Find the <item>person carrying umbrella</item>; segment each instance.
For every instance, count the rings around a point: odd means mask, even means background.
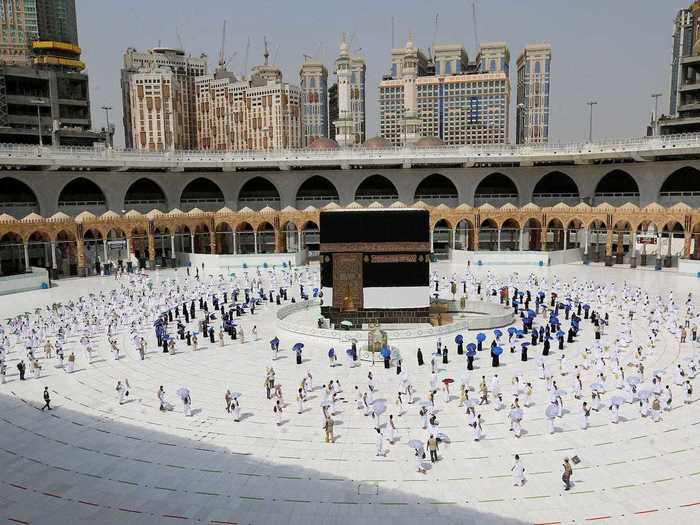
[[[297,343],[293,346],[292,351],[296,352],[296,361],[297,365],[301,365],[302,363],[302,350],[305,344],[301,343]]]

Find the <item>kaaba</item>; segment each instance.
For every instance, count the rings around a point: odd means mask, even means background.
[[[324,302],[320,313],[335,325],[349,320],[356,327],[373,322],[386,323],[430,323],[430,298],[429,277],[430,232],[429,211],[416,209],[367,209],[363,210],[329,210],[320,213],[320,250],[321,284]]]

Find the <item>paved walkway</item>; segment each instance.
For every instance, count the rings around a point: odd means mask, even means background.
[[[105,337],[100,338],[99,358],[92,366],[78,360],[77,372],[69,375],[47,362],[42,379],[18,382],[15,365],[21,351],[11,352],[7,383],[0,388],[0,518],[15,523],[246,523],[267,524],[350,523],[354,524],[457,523],[581,523],[594,520],[610,523],[696,523],[700,521],[700,402],[684,405],[680,388],[674,387],[674,407],[658,424],[642,418],[633,404],[622,407],[623,422],[612,425],[607,409],[592,415],[588,431],[578,429],[578,401],[566,396],[564,417],[556,421],[557,432],[549,436],[544,413],[548,395],[538,380],[533,406],[525,411],[523,438],[517,439],[509,431],[507,408],[497,412],[492,405],[480,408],[486,437],[475,443],[455,395],[447,405],[437,396],[441,429],[451,440],[441,447],[441,460],[425,474],[417,474],[409,439],[427,439],[414,404],[403,417],[395,417],[401,438],[383,457],[375,457],[375,432],[370,419],[354,408],[354,385],[366,390],[369,365],[329,368],[324,341],[306,341],[305,362],[300,368],[288,349],[297,339],[275,330],[274,306],[266,306],[245,322],[248,336],[252,322],[257,324],[262,340],[244,344],[228,342],[223,348],[205,343],[200,353],[183,346],[175,356],[161,354],[149,332],[150,351],[142,363],[121,334],[126,355],[116,362],[110,358]],[[697,279],[664,273],[577,266],[535,271],[603,281],[631,281],[657,294],[672,291],[681,302],[689,290],[700,292]],[[4,299],[0,308],[2,318],[45,304],[114,286],[112,279],[62,281],[49,292],[33,292]],[[514,375],[537,379],[535,358],[525,363],[505,352],[500,369],[492,369],[488,357],[479,357],[470,384],[499,373],[505,401],[510,402]],[[336,443],[328,444],[323,440],[320,384],[339,378],[347,398],[336,418]],[[669,368],[694,350],[665,335],[645,369]],[[266,367],[273,365],[288,404],[281,427],[277,427],[263,385]],[[434,348],[434,340],[402,345],[406,367],[420,398],[428,391],[429,367],[416,367],[415,347]],[[388,413],[396,413],[394,402],[400,381],[394,370],[373,367],[379,398],[387,399]],[[303,414],[297,416],[294,394],[305,371],[313,373],[315,388]],[[577,455],[583,460],[574,467],[575,488],[565,493],[560,479],[562,457]],[[242,421],[236,424],[224,409],[225,389],[241,392]],[[466,368],[450,343],[451,363],[441,366],[439,376],[459,378]],[[195,414],[186,419],[174,392],[184,384],[191,389]],[[524,487],[513,487],[510,470],[516,453],[522,457],[528,480]],[[117,379],[128,378],[132,388],[129,402],[120,406],[114,389]],[[176,410],[159,413],[156,390],[162,384]],[[48,385],[55,409],[49,413],[39,411],[43,387]],[[282,340],[280,358],[272,363],[268,342],[275,334]],[[586,322],[576,349],[592,341],[592,326]],[[554,349],[548,360],[558,372],[559,352]],[[647,333],[641,319],[634,324],[641,338]],[[560,386],[570,390],[571,378],[559,378]],[[65,350],[77,349],[80,343],[72,339]],[[590,384],[592,371],[585,374],[584,384]]]

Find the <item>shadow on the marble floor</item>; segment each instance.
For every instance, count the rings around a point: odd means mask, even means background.
[[[56,396],[54,411],[41,413],[39,395],[30,401],[0,393],[0,413],[4,425],[12,425],[27,438],[0,448],[0,482],[27,487],[23,490],[12,488],[3,489],[11,503],[0,508],[0,517],[38,525],[62,523],[154,523],[179,517],[206,523],[284,524],[297,523],[377,524],[400,523],[522,525],[525,521],[477,511],[466,506],[469,493],[461,494],[462,502],[447,502],[424,496],[418,488],[412,492],[384,487],[378,481],[373,495],[362,494],[359,487],[368,483],[300,465],[279,464],[236,449],[236,440],[226,436],[219,438],[226,446],[207,440],[192,439],[127,423],[119,422],[76,411],[62,406],[60,396]],[[159,414],[158,424],[168,423],[177,426],[182,413]],[[440,463],[431,466],[427,474],[413,474],[428,481],[440,471]],[[63,497],[70,490],[71,504],[58,507],[56,496]],[[78,503],[75,494],[83,491],[87,500],[96,506]],[[380,477],[382,473],[379,459],[369,477]],[[336,443],[324,446],[342,448],[342,434],[335,436]],[[47,420],[47,435],[42,433],[41,419]],[[390,455],[403,455],[401,443]],[[203,488],[207,481],[213,481],[216,489]],[[120,507],[133,509],[133,514],[120,513]],[[100,489],[92,490],[93,483],[99,483]],[[269,448],[262,444],[261,452]]]

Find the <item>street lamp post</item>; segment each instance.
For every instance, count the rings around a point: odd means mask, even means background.
[[[663,93],[655,93],[650,96],[654,99],[655,103],[654,120],[654,135],[658,135],[658,100],[662,95],[663,97]]]
[[[107,134],[106,138],[106,142],[108,147],[111,147],[111,129],[109,115],[109,111],[112,110],[112,106],[108,106],[106,105],[101,107],[105,111],[106,115]]]
[[[589,143],[592,143],[593,135],[593,106],[597,105],[599,103],[596,101],[590,101],[586,103],[588,105],[590,109],[589,120]]]
[[[39,142],[40,147],[43,147],[43,141],[42,132],[41,119],[40,108],[44,101],[36,99],[30,101],[31,103],[36,105],[37,109],[38,136]]]

